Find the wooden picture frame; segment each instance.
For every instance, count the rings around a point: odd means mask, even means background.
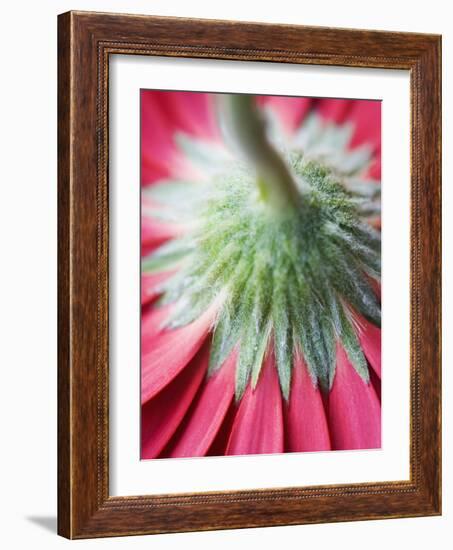
[[[251,527],[437,515],[441,514],[441,342],[440,319],[441,297],[441,38],[436,35],[325,28],[80,12],[60,14],[58,22],[58,296],[58,533],[68,538],[81,538]],[[410,357],[410,480],[373,483],[148,496],[116,497],[109,496],[109,337],[109,256],[108,117],[109,57],[113,54],[202,58],[399,69],[410,71],[411,121],[411,278]]]

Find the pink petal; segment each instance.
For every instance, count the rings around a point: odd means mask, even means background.
[[[365,143],[371,145],[375,153],[379,153],[381,148],[381,102],[373,100],[356,100],[354,103],[348,116],[348,120],[354,124],[355,130],[350,145],[351,149]]]
[[[380,404],[372,384],[366,384],[356,372],[350,363],[342,347],[338,346],[337,351],[337,367],[333,386],[329,395],[329,424],[332,446],[336,450],[373,449],[381,447],[381,413]]]
[[[174,139],[176,130],[174,123],[162,107],[161,96],[164,92],[149,90],[142,90],[141,95],[141,180],[144,185],[151,183],[160,179],[178,175],[184,173],[184,167],[187,163],[182,155],[176,148]]]
[[[168,271],[155,273],[152,274],[142,273],[141,280],[141,304],[144,305],[149,303],[153,301],[160,294],[159,290],[159,286],[163,283],[175,273],[173,269],[172,271]]]
[[[160,104],[175,128],[179,131],[190,134],[203,139],[211,139],[220,137],[216,119],[214,104],[214,94],[198,92],[182,92],[171,91],[161,93],[160,100]]]
[[[346,99],[335,99],[328,98],[324,99],[319,99],[315,108],[317,113],[327,122],[332,122],[336,124],[341,124],[347,121],[348,114],[354,104],[354,100]]]
[[[171,164],[176,154],[173,139],[173,135],[174,129],[162,109],[157,100],[159,92],[150,90],[141,90],[141,147],[142,169],[142,183],[148,183],[157,179],[159,175],[162,177],[168,177],[171,173]]]
[[[141,232],[141,250],[142,256],[147,255],[170,239],[180,237],[186,234],[188,230],[187,224],[164,221],[152,216],[152,214],[148,213],[145,209],[165,210],[167,207],[163,206],[150,198],[142,194],[142,203]]]
[[[156,336],[165,330],[162,327],[164,323],[169,317],[174,307],[174,304],[169,304],[161,307],[157,307],[153,305],[149,307],[144,306],[142,310],[141,329],[141,342],[142,348],[141,347],[142,357],[154,348]]]
[[[270,96],[259,96],[257,99],[259,104],[268,106],[274,111],[283,127],[286,131],[289,134],[293,133],[300,124],[303,119],[308,112],[312,104],[312,98],[296,97]]]
[[[367,173],[368,177],[379,180],[381,176],[381,159],[380,155],[381,147],[381,102],[374,100],[327,99],[320,99],[315,108],[317,113],[321,115],[324,120],[333,122],[337,124],[352,123],[354,127],[354,132],[350,144],[350,148],[354,148],[361,145],[366,144],[370,145],[374,150],[375,158]]]
[[[206,456],[224,456],[226,452],[227,445],[238,407],[234,399],[230,402],[230,406],[226,413],[225,417],[213,441],[206,454]]]
[[[374,369],[370,369],[370,381],[375,391],[377,397],[380,403],[381,403],[381,378],[375,373]]]
[[[249,383],[240,404],[232,428],[226,452],[227,455],[238,455],[272,453],[280,453],[284,451],[284,438],[282,404],[281,394],[273,352],[269,351],[266,358],[255,391]]]
[[[198,398],[183,430],[169,452],[168,457],[186,457],[205,456],[214,440],[224,420],[234,396],[235,384],[235,371],[237,355],[234,351],[218,371],[213,374],[205,381]]]
[[[370,284],[372,288],[379,300],[381,300],[381,283],[379,279],[379,281],[370,276],[367,279],[368,283]]]
[[[289,452],[320,451],[330,450],[331,448],[329,432],[321,392],[313,383],[308,373],[306,364],[298,352],[295,356],[290,396],[285,408],[286,445]]]
[[[193,322],[185,326],[174,329],[167,329],[158,333],[154,338],[142,340],[141,383],[141,398],[143,404],[153,397],[163,388],[190,362],[202,345],[209,331],[215,315],[215,309],[212,305],[206,312]]]
[[[156,458],[174,433],[184,417],[199,387],[208,368],[209,360],[210,344],[206,343],[204,347],[172,382],[161,392],[145,404],[142,408],[141,451],[141,459]]]
[[[143,258],[153,253],[158,248],[164,244],[170,239],[184,235],[187,230],[184,226],[175,224],[163,223],[153,219],[142,217],[141,249],[141,257]]]
[[[361,345],[367,359],[378,376],[381,377],[381,329],[377,327],[363,318],[360,318],[359,323],[360,324],[359,337]]]
[[[378,151],[375,153],[375,157],[372,163],[366,173],[366,177],[376,180],[381,180],[381,153],[382,152]]]
[[[160,245],[167,240],[182,235],[184,232],[184,227],[180,225],[162,221],[143,215],[141,222],[141,241],[143,245],[152,245],[156,246]]]

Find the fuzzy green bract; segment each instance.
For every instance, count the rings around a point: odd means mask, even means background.
[[[295,352],[302,354],[314,384],[325,390],[331,389],[335,374],[337,343],[341,343],[355,369],[365,382],[369,382],[369,371],[358,337],[360,329],[355,312],[380,327],[380,303],[373,289],[372,280],[380,280],[380,234],[365,221],[372,203],[378,203],[378,184],[361,180],[360,175],[369,163],[371,153],[365,148],[347,151],[351,128],[333,126],[322,129],[319,121],[311,116],[295,137],[292,148],[286,149],[279,145],[300,190],[300,201],[297,207],[278,213],[261,200],[253,172],[246,166],[218,150],[213,154],[211,146],[180,135],[178,142],[208,176],[199,181],[166,181],[150,186],[145,192],[157,206],[145,209],[144,215],[186,224],[187,231],[184,237],[169,241],[143,260],[143,272],[177,270],[160,288],[161,296],[157,305],[175,304],[164,325],[168,330],[189,324],[200,316],[215,300],[219,305],[213,332],[208,376],[220,368],[234,348],[238,351],[236,371],[236,398],[240,398],[249,383],[256,385],[266,355],[273,347],[282,395],[288,400]]]

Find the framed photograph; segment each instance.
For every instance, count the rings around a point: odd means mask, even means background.
[[[436,515],[441,513],[440,243],[441,187],[441,38],[434,35],[79,12],[59,15],[58,196],[59,213],[58,532],[67,538],[80,538]]]

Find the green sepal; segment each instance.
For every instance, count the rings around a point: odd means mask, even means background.
[[[225,150],[222,149],[211,144],[210,142],[188,136],[182,133],[177,133],[175,136],[175,140],[177,145],[193,163],[204,169],[218,171],[222,166],[231,161]]]
[[[235,394],[237,402],[241,398],[251,377],[252,388],[255,388],[257,382],[263,365],[264,356],[268,345],[271,325],[269,321],[265,319],[258,303],[255,300],[255,310],[252,315],[251,321],[241,336],[240,345],[240,350],[236,372],[235,389]]]
[[[166,243],[142,260],[142,273],[153,273],[170,269],[176,265],[186,256],[190,253],[192,248],[187,240],[181,239],[175,239]]]
[[[364,271],[374,278],[379,278],[381,273],[381,257],[380,253],[368,245],[359,241],[346,232],[340,230],[332,234],[332,242],[336,244],[340,250],[339,254],[343,253],[348,256],[353,255],[360,263]]]
[[[249,326],[247,331],[242,336],[240,342],[240,350],[236,369],[235,384],[235,395],[236,401],[239,401],[242,397],[248,383],[254,365],[256,360],[256,352],[264,347],[259,345],[262,336],[256,328],[252,326]]]
[[[251,376],[251,380],[252,388],[255,388],[259,378],[263,365],[265,358],[265,353],[268,348],[272,324],[269,319],[263,329],[256,345],[254,357],[252,363]]]
[[[198,291],[183,297],[177,304],[173,312],[168,317],[164,325],[166,328],[176,328],[184,326],[191,323],[201,316],[209,307],[212,302],[212,297],[208,294]]]
[[[342,311],[340,316],[341,322],[341,333],[340,337],[343,346],[351,363],[356,371],[365,383],[369,383],[369,371],[367,362],[362,350],[360,342],[354,329],[351,322],[348,319],[344,311]]]
[[[344,183],[347,189],[352,193],[357,196],[366,198],[370,200],[375,199],[380,199],[381,195],[381,189],[380,182],[368,179],[364,180],[359,178],[355,178],[350,180],[346,179]]]
[[[238,264],[228,286],[229,290],[228,297],[223,306],[214,329],[209,362],[208,375],[216,371],[223,363],[233,349],[239,339],[241,332],[247,324],[248,318],[253,309],[253,300],[250,296],[251,290],[249,276],[251,268],[248,262],[242,260]],[[249,299],[244,299],[245,295]]]
[[[363,218],[368,219],[382,215],[381,214],[381,205],[380,201],[376,200],[365,200],[357,205],[359,215]]]
[[[200,200],[202,193],[206,192],[206,187],[203,183],[181,180],[163,180],[146,187],[142,192],[144,197],[148,197],[162,205],[175,207],[179,208],[187,206],[187,201],[192,202]]]
[[[322,134],[322,123],[320,117],[313,113],[309,113],[304,122],[304,123],[299,130],[297,130],[293,138],[294,146],[303,151],[310,151],[310,148],[318,141]]]
[[[380,305],[373,288],[365,276],[364,271],[353,254],[342,247],[337,246],[331,239],[330,242],[326,242],[323,249],[324,259],[330,283],[337,293],[342,296],[369,321],[379,327],[381,322],[381,312]]]
[[[350,152],[344,159],[344,160],[337,165],[338,170],[344,175],[350,176],[354,176],[363,170],[364,166],[368,165],[371,159],[371,150],[369,146],[364,145]]]
[[[233,349],[237,341],[237,336],[233,331],[233,322],[228,308],[224,308],[221,312],[215,327],[211,344],[208,372],[208,376],[210,376],[220,368]]]
[[[319,384],[323,390],[327,391],[330,387],[331,380],[335,369],[335,346],[333,330],[330,320],[324,318],[325,314],[317,299],[310,291],[300,290],[298,295],[293,289],[290,298],[292,304],[294,337],[302,352],[310,375],[314,384]]]
[[[291,320],[289,314],[289,305],[287,302],[285,294],[279,292],[280,296],[274,296],[272,313],[274,333],[274,349],[278,375],[281,390],[285,400],[289,399],[293,361],[293,347],[291,325]]]

